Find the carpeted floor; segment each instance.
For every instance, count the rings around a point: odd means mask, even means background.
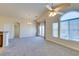
[[[4,52],[0,54],[2,56],[78,56],[79,54],[79,52],[73,50],[68,48],[62,47],[64,46],[57,45],[57,44],[46,41],[42,38],[38,37],[31,37],[29,38],[15,39],[14,39],[10,41],[10,45],[6,48]]]

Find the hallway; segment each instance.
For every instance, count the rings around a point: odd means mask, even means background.
[[[29,38],[15,39],[11,40],[10,43],[9,48],[8,46],[2,54],[0,54],[0,55],[5,56],[69,56],[72,55],[70,56],[75,55],[75,56],[79,55],[79,52],[72,50],[68,48],[62,47],[64,46],[57,45],[57,44],[46,41],[42,38],[38,37],[27,37]]]

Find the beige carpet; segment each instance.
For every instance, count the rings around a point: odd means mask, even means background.
[[[0,54],[2,56],[75,56],[79,55],[79,52],[73,50],[68,48],[62,47],[64,46],[57,45],[57,44],[46,41],[42,38],[38,37],[31,37],[29,38],[15,39],[11,40],[10,43],[9,47],[6,48],[4,52]]]

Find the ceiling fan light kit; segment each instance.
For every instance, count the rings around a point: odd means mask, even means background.
[[[60,12],[60,11],[65,9],[71,5],[68,3],[64,3],[53,7],[52,7],[48,5],[46,5],[46,7],[49,11],[49,16],[52,17],[58,15],[56,14],[62,15],[64,13]]]
[[[54,16],[58,14],[55,12],[50,12],[49,15],[49,17],[53,17]]]

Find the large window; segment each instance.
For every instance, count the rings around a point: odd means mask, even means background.
[[[60,24],[60,38],[65,39],[72,40],[79,41],[79,18],[73,18],[75,19],[70,19],[66,21],[61,21]]]
[[[60,25],[60,37],[61,39],[65,39],[70,40],[79,41],[79,13],[77,12],[70,12],[68,13],[61,18]]]
[[[53,34],[53,37],[58,37],[58,23],[54,23],[52,24],[53,28],[52,26],[53,32],[52,30]]]
[[[79,41],[79,19],[73,19],[75,20],[70,20],[69,24],[70,22],[70,39],[73,40]]]
[[[69,12],[65,14],[61,17],[60,22],[57,23],[53,23],[53,27],[51,28],[53,28],[52,32],[53,30],[53,37],[58,37],[62,39],[68,40],[79,41],[79,12],[71,11],[73,12]],[[60,23],[60,27],[58,27],[58,23]],[[59,29],[61,30],[58,30]],[[59,34],[61,35],[58,35]]]
[[[60,38],[65,39],[69,39],[69,32],[68,29],[69,31],[68,27],[69,29],[68,25],[68,21],[64,21],[60,22]]]

